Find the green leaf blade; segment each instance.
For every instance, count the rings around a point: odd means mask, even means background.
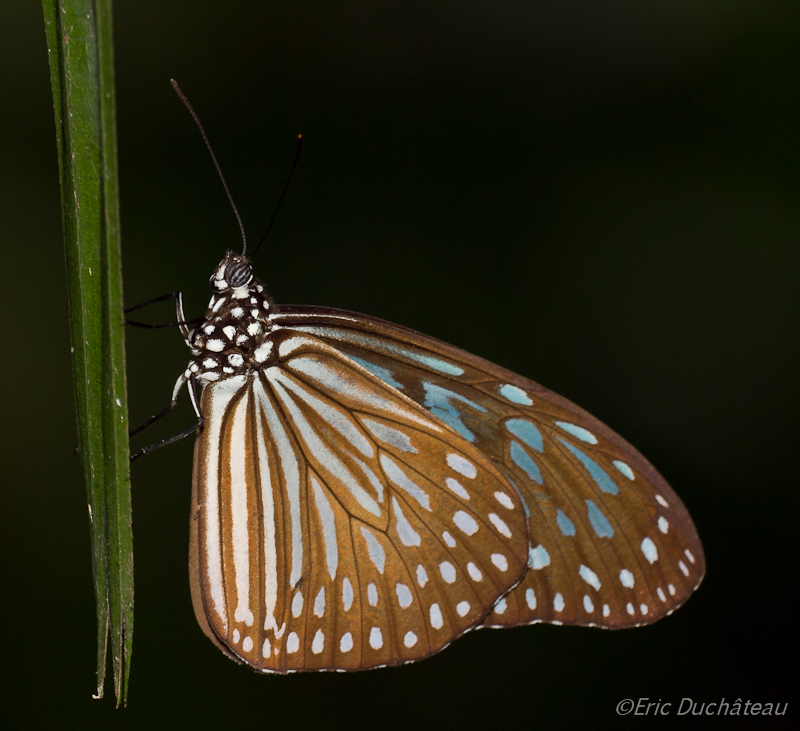
[[[111,0],[42,0],[51,72],[62,197],[62,217],[66,255],[78,428],[91,523],[93,567],[97,610],[97,698],[103,695],[107,646],[110,631],[117,705],[126,701],[133,628],[133,567],[123,309],[115,118]]]

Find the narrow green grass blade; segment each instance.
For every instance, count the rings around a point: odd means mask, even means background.
[[[132,515],[129,474],[130,465],[125,353],[117,148],[112,17],[112,0],[97,0],[97,35],[99,63],[102,179],[103,183],[103,217],[104,333],[104,425],[108,519],[109,523],[109,597],[115,690],[118,705],[126,703],[133,634],[133,601],[134,597]]]
[[[79,438],[89,505],[98,624],[97,697],[103,697],[107,643],[110,635],[117,705],[126,703],[133,625],[133,571],[127,411],[124,357],[124,336],[117,167],[111,0],[43,0],[53,92],[62,197],[62,216],[66,254]]]

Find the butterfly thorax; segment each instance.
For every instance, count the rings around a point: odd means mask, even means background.
[[[213,292],[204,321],[189,334],[188,343],[194,356],[188,367],[187,375],[194,374],[202,384],[236,376],[246,375],[262,366],[272,328],[270,317],[271,301],[263,286],[255,277],[248,259],[229,250],[210,278],[209,283]]]

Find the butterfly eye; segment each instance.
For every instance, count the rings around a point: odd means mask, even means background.
[[[245,286],[253,279],[253,273],[251,265],[247,262],[237,261],[228,266],[225,273],[225,277],[230,288],[237,288]]]

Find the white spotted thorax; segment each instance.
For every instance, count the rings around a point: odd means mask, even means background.
[[[208,283],[213,291],[204,322],[190,333],[188,342],[194,357],[184,374],[187,379],[193,373],[201,383],[206,384],[235,376],[247,375],[264,365],[272,349],[268,336],[272,329],[270,318],[271,301],[262,284],[255,278],[252,267],[248,258],[228,250],[225,257],[216,268]]]

